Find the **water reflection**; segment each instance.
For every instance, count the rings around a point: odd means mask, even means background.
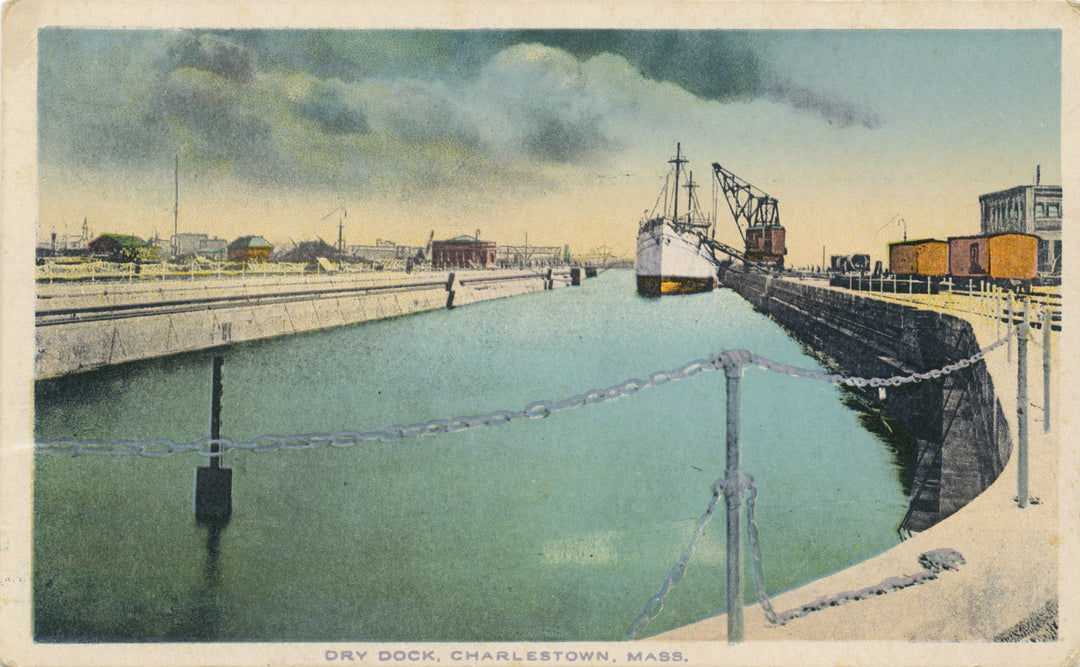
[[[201,580],[192,592],[192,608],[188,625],[179,632],[181,636],[192,639],[211,641],[220,639],[223,617],[222,598],[222,577],[220,564],[221,548],[221,538],[229,522],[229,517],[197,516],[196,523],[206,529],[205,557]]]

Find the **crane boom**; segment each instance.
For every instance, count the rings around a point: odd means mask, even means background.
[[[755,226],[780,226],[777,200],[718,164],[712,163],[714,174],[723,191],[741,236],[745,240],[742,222],[748,227]]]

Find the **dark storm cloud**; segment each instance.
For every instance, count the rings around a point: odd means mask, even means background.
[[[302,102],[294,103],[294,107],[300,114],[316,121],[325,133],[334,135],[355,134],[366,134],[371,130],[362,110],[350,106],[342,98],[341,94],[335,89],[327,89],[316,95],[310,100]]]
[[[173,47],[171,69],[189,67],[213,73],[237,83],[247,83],[251,81],[254,70],[251,54],[238,45],[229,42],[212,34],[192,34],[188,33]]]
[[[227,163],[232,174],[248,179],[319,183],[335,174],[371,174],[373,169],[412,169],[396,181],[416,178],[416,187],[453,181],[459,172],[438,173],[442,166],[402,167],[385,146],[451,146],[473,164],[502,165],[519,159],[518,168],[501,167],[510,179],[537,177],[528,162],[563,164],[597,163],[621,149],[621,137],[612,122],[652,124],[656,118],[644,118],[632,96],[620,98],[583,74],[591,57],[612,54],[622,58],[645,79],[677,85],[701,99],[720,102],[764,97],[840,124],[875,127],[881,122],[874,114],[795,83],[784,83],[763,61],[764,43],[738,31],[347,31],[335,30],[147,31],[46,29],[39,32],[39,139],[42,159],[78,164],[109,163],[133,170],[147,162],[167,164],[171,153],[184,152],[206,163]],[[336,162],[318,173],[325,161],[306,159],[316,153]]]
[[[623,56],[647,78],[673,83],[706,100],[721,101],[751,97],[759,92],[763,65],[744,33],[724,31],[670,31],[560,30],[556,31],[525,31],[513,34],[510,39],[520,42],[534,42],[563,49],[579,58],[587,58],[606,53]]]

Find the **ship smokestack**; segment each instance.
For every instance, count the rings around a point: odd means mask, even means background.
[[[1036,170],[1036,185],[1040,185],[1040,177],[1041,165],[1037,165]]]

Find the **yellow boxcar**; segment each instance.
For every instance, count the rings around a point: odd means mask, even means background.
[[[1037,260],[1038,237],[1032,235],[1017,233],[1004,233],[988,237],[989,275],[993,278],[1026,280],[1035,279],[1038,269]]]
[[[948,274],[948,242],[934,239],[923,239],[889,244],[889,257],[890,269],[895,275],[943,276]]]

